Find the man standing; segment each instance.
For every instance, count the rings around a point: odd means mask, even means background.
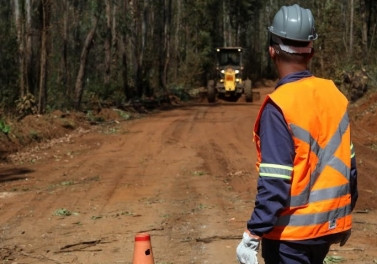
[[[308,64],[314,53],[313,42],[317,38],[312,12],[297,5],[284,6],[277,12],[269,29],[269,54],[277,69],[279,76],[279,81],[274,92],[268,95],[261,108],[254,127],[254,135],[258,156],[257,167],[259,174],[257,193],[255,205],[242,240],[237,249],[237,257],[240,263],[249,264],[258,263],[256,255],[261,241],[262,245],[262,256],[267,264],[322,264],[331,244],[339,242],[342,247],[350,235],[352,224],[351,213],[358,197],[357,186],[357,176],[355,156],[350,137],[350,128],[347,110],[348,101],[332,81],[315,77],[308,70]]]

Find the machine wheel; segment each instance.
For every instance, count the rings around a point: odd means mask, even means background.
[[[215,85],[214,80],[209,80],[207,84],[207,98],[209,103],[214,103],[216,100],[216,96]]]
[[[252,80],[248,79],[246,81],[245,79],[244,86],[244,90],[245,98],[246,102],[251,102],[253,101],[252,86],[251,81]]]

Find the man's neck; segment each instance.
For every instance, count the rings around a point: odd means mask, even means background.
[[[307,70],[307,65],[302,64],[284,63],[280,63],[282,64],[278,65],[278,71],[280,79],[292,73],[299,72]]]

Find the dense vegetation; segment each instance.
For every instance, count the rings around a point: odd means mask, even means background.
[[[149,98],[162,98],[170,93],[181,95],[194,88],[206,85],[206,81],[213,72],[215,46],[243,46],[245,51],[245,76],[255,81],[264,78],[275,78],[276,74],[267,55],[267,28],[280,5],[297,3],[312,10],[315,17],[319,39],[315,42],[316,54],[311,66],[312,71],[319,76],[335,79],[339,85],[359,70],[372,82],[377,71],[376,40],[377,0],[299,0],[293,1],[263,0],[49,0],[3,0],[0,6],[0,59],[0,114],[5,112],[18,114],[41,113],[55,109],[88,109],[96,105],[121,106],[131,101]]]

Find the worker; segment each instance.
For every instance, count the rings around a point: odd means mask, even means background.
[[[239,263],[248,264],[258,263],[257,253],[261,242],[261,254],[266,264],[322,264],[332,244],[338,243],[343,246],[351,234],[352,222],[351,213],[358,197],[355,153],[350,136],[350,126],[347,111],[348,101],[331,80],[315,77],[308,69],[308,64],[314,54],[313,43],[317,38],[312,12],[296,4],[291,6],[283,6],[276,14],[269,29],[269,54],[275,65],[279,76],[279,80],[274,91],[268,95],[262,105],[254,127],[254,139],[257,151],[257,169],[259,174],[255,206],[236,251]]]

